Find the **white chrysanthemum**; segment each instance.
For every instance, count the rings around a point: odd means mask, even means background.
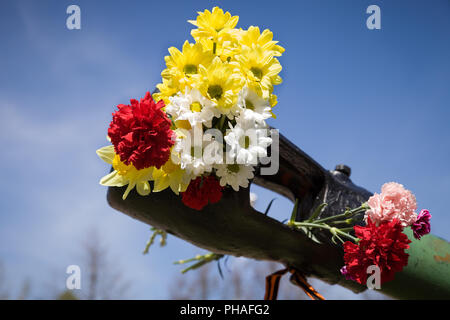
[[[173,155],[172,159],[179,162],[181,169],[186,170],[186,174],[193,178],[197,177],[206,172],[211,172],[213,163],[204,162],[203,155],[204,149],[208,144],[208,142],[203,141],[202,124],[198,124],[190,130],[178,129],[176,131],[177,137],[173,149],[173,153],[176,154],[176,158]]]
[[[269,101],[263,99],[256,93],[250,89],[246,85],[240,92],[238,98],[237,105],[240,110],[248,110],[246,113],[253,116],[256,122],[260,123],[264,123],[264,121],[272,116],[271,111],[271,106]]]
[[[174,121],[179,120],[185,120],[189,121],[190,125],[194,126],[200,123],[208,127],[211,127],[213,117],[220,117],[221,114],[212,101],[203,96],[197,89],[189,89],[187,88],[184,94],[180,92],[176,95],[169,98],[170,102],[165,109],[166,112],[171,115]]]
[[[254,177],[254,167],[245,165],[235,164],[222,164],[214,166],[217,169],[216,174],[220,179],[220,185],[223,186],[230,185],[235,191],[239,191],[239,187],[247,188],[249,184],[249,180]]]
[[[273,141],[268,135],[268,130],[264,127],[259,127],[253,116],[253,111],[247,110],[243,110],[240,116],[236,118],[236,125],[233,127],[230,123],[230,129],[224,138],[228,146],[227,153],[227,159],[236,159],[237,164],[256,165],[258,162],[258,158],[267,156],[267,149]]]

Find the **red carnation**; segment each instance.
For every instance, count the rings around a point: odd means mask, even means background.
[[[174,133],[171,129],[171,122],[161,108],[164,107],[164,103],[161,99],[158,103],[154,102],[148,91],[145,96],[140,102],[134,99],[130,100],[131,105],[118,105],[118,110],[113,115],[113,119],[109,126],[108,133],[116,153],[120,156],[120,160],[128,166],[131,162],[136,169],[143,169],[152,166],[159,168],[166,163],[170,155],[170,149],[174,142],[173,138]]]
[[[191,181],[186,191],[182,193],[182,200],[185,205],[193,209],[200,210],[208,204],[208,202],[213,203],[217,203],[221,199],[222,195],[222,188],[220,185],[218,180],[213,176],[209,176],[205,177],[197,177],[195,180]]]
[[[357,245],[348,241],[344,243],[344,249],[345,253],[344,258],[347,277],[354,280],[359,283],[365,285],[368,277],[367,268],[371,265],[376,265],[380,268],[381,274],[381,283],[393,280],[395,273],[400,271],[407,265],[409,256],[405,251],[409,246],[410,241],[403,231],[400,221],[395,219],[390,222],[384,222],[377,227],[369,218],[367,225],[363,227],[359,226],[354,226],[355,234],[360,240]]]

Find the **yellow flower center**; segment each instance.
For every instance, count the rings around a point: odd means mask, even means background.
[[[190,110],[193,112],[200,112],[202,109],[202,105],[198,102],[193,102],[190,106]]]
[[[188,75],[191,74],[196,74],[197,72],[197,66],[192,64],[188,64],[184,66],[183,71],[184,73]]]
[[[246,149],[249,147],[250,143],[250,138],[247,136],[242,136],[239,141],[241,146],[242,147]]]
[[[254,110],[254,105],[250,100],[246,99],[245,102],[246,108],[252,110]]]
[[[217,99],[218,100],[222,97],[223,91],[222,87],[219,85],[212,85],[210,86],[209,86],[207,91],[209,96],[213,99]]]
[[[253,67],[249,70],[252,72],[254,76],[260,80],[262,79],[263,73],[261,69],[256,67]]]
[[[232,165],[227,165],[227,170],[230,172],[234,173],[238,173],[240,169],[239,165],[237,164],[230,164]]]

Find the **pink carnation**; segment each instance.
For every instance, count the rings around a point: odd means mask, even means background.
[[[403,227],[409,226],[416,222],[417,216],[415,210],[417,209],[416,198],[410,191],[405,189],[401,184],[393,182],[383,184],[381,194],[376,193],[371,197],[369,198],[368,203],[370,209],[366,211],[365,217],[366,223],[369,217],[377,226],[382,222],[389,222],[397,219]]]

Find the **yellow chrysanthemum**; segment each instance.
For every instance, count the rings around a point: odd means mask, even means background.
[[[210,65],[206,68],[202,66],[200,68],[200,72],[201,78],[199,82],[194,84],[200,91],[203,95],[217,104],[217,108],[224,114],[229,114],[237,99],[239,91],[242,89],[243,84],[243,80],[242,76],[239,72],[237,65],[221,61],[220,57],[216,57]]]
[[[114,170],[100,180],[100,184],[106,186],[112,186],[121,187],[127,185],[128,186],[124,193],[122,198],[125,200],[131,190],[135,187],[138,193],[143,196],[148,195],[151,191],[149,181],[152,177],[153,167],[140,170],[136,169],[132,164],[128,165],[124,164],[114,150],[114,146],[110,145],[99,149],[96,152],[101,159],[107,163],[112,165]]]
[[[265,51],[270,51],[275,56],[281,56],[285,50],[282,46],[277,45],[278,41],[273,41],[273,33],[269,29],[265,29],[261,34],[259,27],[250,26],[248,30],[240,32],[239,42],[242,46],[246,46],[251,48],[254,45],[258,45]]]
[[[163,100],[165,104],[166,105],[170,103],[169,97],[173,96],[178,92],[180,91],[180,86],[177,80],[173,79],[169,80],[163,79],[162,83],[157,84],[156,86],[159,91],[160,92],[157,92],[152,95],[154,100],[156,101]]]
[[[200,65],[207,66],[210,64],[214,57],[211,52],[204,51],[201,43],[191,44],[186,40],[181,51],[174,47],[168,49],[170,56],[166,56],[165,60],[167,68],[161,72],[163,79],[171,80],[184,86],[190,84],[192,77],[198,76],[198,70]]]
[[[202,44],[203,48],[207,51],[215,55],[220,57],[222,61],[233,61],[235,55],[241,51],[241,46],[238,41],[237,30],[233,29],[228,32],[223,34],[216,39],[210,38],[201,38],[197,39],[197,42]]]
[[[282,79],[278,74],[282,69],[281,65],[278,60],[273,55],[271,51],[266,51],[259,45],[254,45],[251,47],[243,47],[242,53],[235,57],[237,62],[238,62],[242,72],[246,78],[247,84],[253,90],[264,99],[269,99],[270,95],[273,91],[273,86],[281,83]]]
[[[174,164],[169,158],[168,162],[159,169],[154,168],[153,175],[154,185],[153,192],[159,192],[166,189],[166,188],[170,187],[173,192],[178,195],[180,191],[181,192],[185,192],[191,180],[185,176],[185,170],[181,169],[180,165]]]
[[[188,22],[198,27],[198,29],[194,29],[191,33],[194,39],[197,41],[202,38],[211,38],[216,41],[219,37],[228,32],[235,27],[238,22],[239,18],[238,16],[233,16],[228,12],[224,13],[223,10],[215,6],[212,11],[206,10],[203,12],[198,12],[197,20],[188,20]]]

